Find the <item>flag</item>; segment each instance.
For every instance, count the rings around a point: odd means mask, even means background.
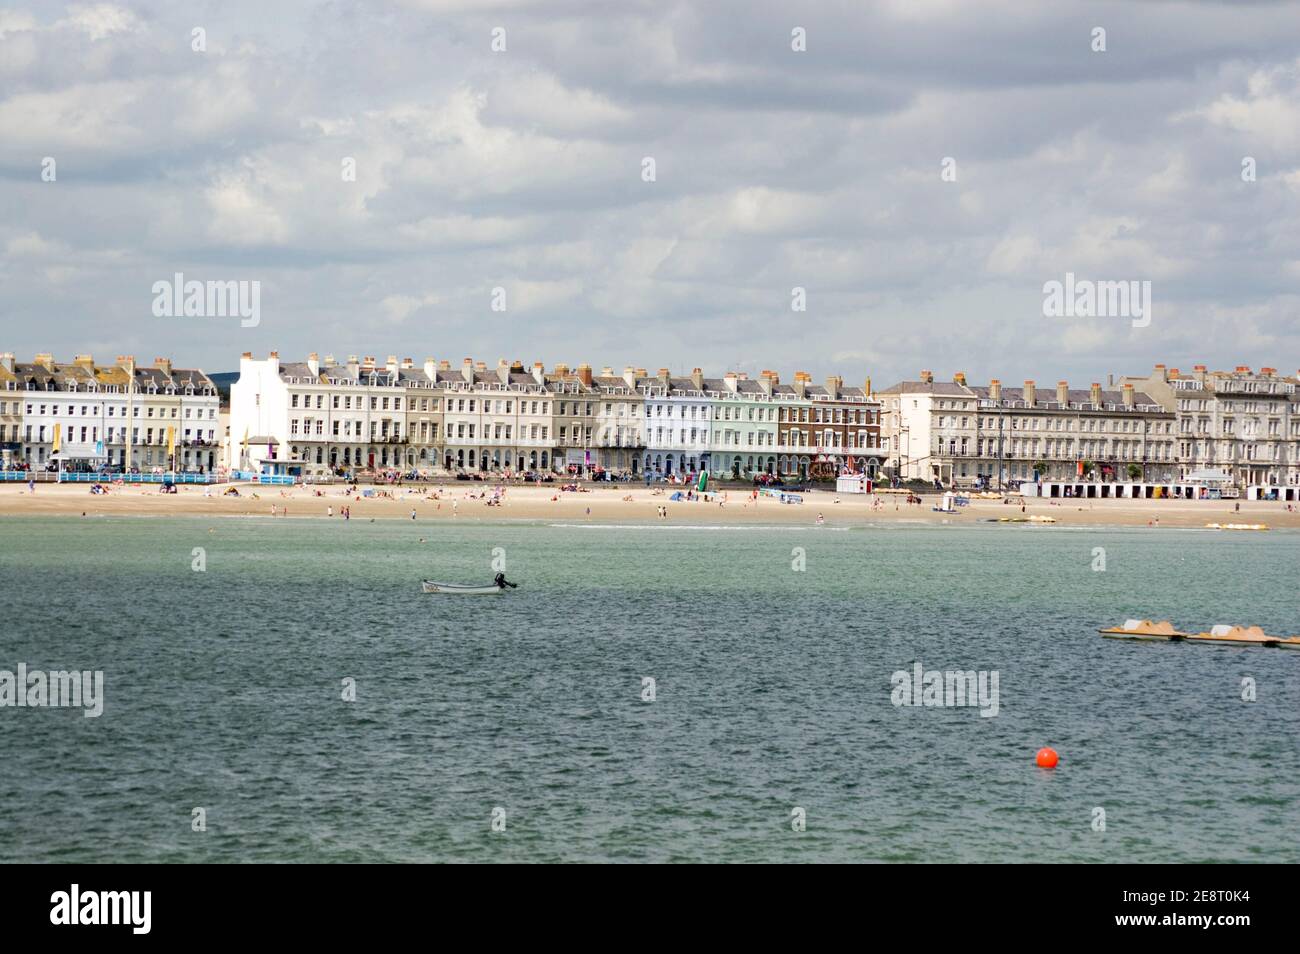
[[[61,447],[61,424],[56,423],[54,426],[53,435],[53,454],[59,454]]]
[[[167,432],[168,448],[168,454],[174,457],[175,451],[175,426],[168,426]]]

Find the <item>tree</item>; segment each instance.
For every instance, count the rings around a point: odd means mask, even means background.
[[[1127,473],[1131,481],[1136,482],[1141,481],[1143,473],[1141,466],[1135,463],[1130,463],[1127,467]]]

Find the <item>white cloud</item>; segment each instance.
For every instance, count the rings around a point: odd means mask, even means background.
[[[140,28],[140,21],[133,13],[122,7],[106,3],[86,5],[74,5],[70,7],[68,15],[56,23],[55,27],[69,26],[83,32],[93,41],[98,41],[119,33],[132,32]]]

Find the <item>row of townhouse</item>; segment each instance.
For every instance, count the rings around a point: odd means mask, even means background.
[[[1198,365],[1191,377],[1158,364],[1149,376],[1121,376],[1117,389],[1093,382],[1088,389],[1072,389],[1067,381],[1058,381],[1055,390],[1039,389],[1032,379],[1019,388],[1003,387],[997,378],[982,386],[970,385],[960,372],[949,382],[936,382],[930,370],[882,391],[883,429],[891,476],[961,487],[1004,486],[1027,480],[1171,482],[1213,469],[1221,470],[1236,484],[1300,485],[1300,402],[1296,378],[1280,377],[1274,369],[1210,372]]]
[[[468,358],[456,369],[448,362],[349,357],[345,363],[311,354],[305,362],[282,362],[274,351],[264,360],[245,353],[231,391],[230,432],[232,467],[243,471],[310,476],[359,470],[442,472],[542,472],[686,475],[705,470],[735,475],[836,473],[846,468],[873,474],[885,461],[880,439],[880,406],[866,387],[847,387],[835,376],[819,387],[800,371],[790,385],[768,370],[753,380],[741,372],[707,379],[699,368],[686,378],[627,366],[619,376],[607,367],[596,375],[589,365],[553,367],[500,360],[494,369]]]
[[[6,468],[85,470],[174,470],[201,473],[213,472],[222,464],[218,390],[208,376],[199,370],[173,368],[170,359],[158,358],[152,366],[137,366],[133,357],[118,357],[113,365],[96,365],[91,355],[77,355],[71,363],[57,363],[51,354],[38,354],[32,363],[18,363],[12,353],[0,354],[0,466]]]
[[[1177,453],[1182,471],[1217,470],[1227,473],[1238,486],[1300,486],[1300,376],[1281,376],[1276,369],[1265,367],[1256,372],[1248,366],[1237,366],[1232,372],[1208,370],[1205,365],[1195,365],[1190,374],[1160,364],[1146,377],[1125,376],[1122,380],[1148,391],[1176,416]]]

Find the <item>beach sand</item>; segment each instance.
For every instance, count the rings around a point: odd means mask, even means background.
[[[483,522],[524,521],[552,523],[720,525],[813,525],[820,514],[829,527],[898,521],[953,525],[978,523],[997,518],[1040,515],[1055,518],[1056,526],[1145,526],[1201,528],[1210,523],[1267,524],[1271,529],[1300,528],[1300,512],[1287,512],[1285,503],[1240,501],[1240,512],[1234,510],[1235,501],[1119,500],[1053,500],[1026,498],[1024,515],[1019,506],[992,500],[975,500],[952,515],[931,510],[941,498],[927,494],[922,505],[907,505],[904,497],[838,494],[828,490],[804,492],[801,506],[762,496],[753,502],[748,491],[732,490],[710,495],[710,501],[669,501],[673,489],[653,490],[640,485],[595,486],[586,492],[561,492],[558,485],[507,485],[502,506],[486,506],[495,484],[454,482],[446,484],[417,484],[375,489],[391,496],[347,495],[343,485],[287,488],[239,484],[240,498],[220,496],[229,485],[214,485],[207,497],[202,487],[180,486],[176,494],[160,494],[156,485],[115,486],[107,496],[92,495],[85,484],[38,484],[31,494],[24,483],[0,486],[0,517],[24,515],[96,516],[271,516],[273,506],[278,517],[327,519],[327,508],[333,507],[333,519],[341,519],[340,508],[350,506],[352,519],[410,519],[414,509],[417,521],[450,520]],[[660,507],[667,507],[667,517],[657,516]]]

